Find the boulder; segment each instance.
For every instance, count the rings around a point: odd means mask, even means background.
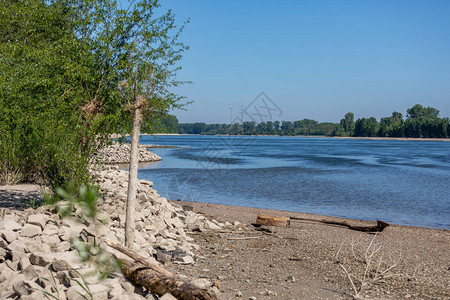
[[[46,224],[49,219],[49,216],[44,214],[34,214],[28,216],[27,223],[35,225],[40,226],[41,229],[45,229],[44,228]]]

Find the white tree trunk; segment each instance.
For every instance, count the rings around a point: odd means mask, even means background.
[[[140,108],[134,108],[133,121],[131,144],[128,187],[126,210],[125,238],[125,246],[130,249],[134,249],[135,212],[135,206],[137,186],[138,155],[138,151],[140,131],[141,121],[142,117]]]

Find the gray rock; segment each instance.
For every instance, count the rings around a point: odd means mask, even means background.
[[[6,263],[7,266],[14,271],[17,272],[19,268],[19,260],[11,261],[12,260],[7,260]]]
[[[206,220],[205,223],[205,227],[206,229],[215,230],[221,230],[221,227],[214,223],[208,220]]]
[[[61,284],[66,285],[70,285],[71,281],[71,278],[68,271],[59,271],[56,273],[56,277]]]
[[[123,289],[127,292],[134,292],[134,288],[133,284],[128,281],[124,281],[120,283]]]
[[[160,251],[157,251],[156,253],[156,257],[157,261],[164,263],[170,262],[172,258],[171,255],[164,253]]]
[[[108,298],[108,289],[105,285],[99,284],[94,284],[92,285],[88,285],[90,291],[92,295],[92,299],[97,300],[107,300]],[[89,300],[89,297],[82,287],[81,288],[78,284],[77,286],[73,286],[69,288],[66,292],[67,299],[73,300],[84,299],[86,299],[79,294],[85,295]]]
[[[27,223],[35,225],[40,226],[41,229],[45,229],[44,228],[46,224],[49,219],[49,216],[44,214],[34,214],[28,216]]]
[[[21,258],[20,258],[18,266],[19,268],[19,270],[25,270],[29,265],[30,267],[30,262],[28,258],[27,257],[23,257]]]
[[[49,298],[45,296],[45,294],[41,291],[35,291],[28,295],[24,295],[19,299],[24,300],[48,300]],[[64,299],[60,299],[58,300],[62,300]]]
[[[31,238],[36,236],[40,234],[42,231],[41,227],[40,227],[36,225],[29,224],[25,224],[20,233],[20,236],[27,237]]]
[[[32,281],[26,280],[24,275],[20,274],[13,279],[15,280],[11,283],[12,286],[14,291],[21,296],[24,295],[30,295],[33,291],[41,289],[40,288],[40,286],[36,284],[36,283]]]
[[[53,259],[53,255],[52,253],[36,252],[38,253],[33,253],[31,254],[29,259],[31,264],[44,267],[51,263]]]
[[[19,231],[22,227],[21,225],[14,221],[9,219],[5,219],[7,220],[0,221],[0,229],[3,229],[9,231]]]
[[[212,285],[210,281],[206,279],[202,278],[198,278],[200,279],[196,279],[192,281],[191,280],[191,285],[192,284],[202,289],[207,289],[211,287]]]
[[[39,277],[39,275],[35,266],[31,265],[27,266],[22,272],[23,276],[24,275],[27,280],[33,280]]]
[[[52,266],[53,270],[58,272],[59,271],[65,271],[70,269],[69,264],[68,265],[67,261],[56,258],[52,260]]]
[[[176,257],[174,260],[175,263],[180,264],[193,264],[194,262],[194,260],[192,256],[187,255],[183,257]]]
[[[13,242],[14,241],[18,238],[18,234],[16,232],[7,230],[2,230],[1,232],[1,236],[8,244]]]
[[[177,300],[177,298],[175,298],[175,297],[168,293],[165,294],[161,297],[158,299],[163,300]]]
[[[15,240],[7,246],[7,250],[12,254],[11,252],[15,252],[22,253],[22,254],[29,251],[28,247],[24,242],[17,240]]]

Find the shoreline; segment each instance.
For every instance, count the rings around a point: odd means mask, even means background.
[[[348,299],[354,296],[355,292],[349,279],[351,277],[362,299],[448,299],[450,295],[448,276],[450,261],[449,251],[450,235],[448,230],[400,225],[390,225],[382,233],[372,234],[351,230],[345,227],[314,222],[324,217],[319,215],[196,202],[173,201],[172,203],[192,207],[195,212],[203,214],[220,222],[241,223],[249,231],[209,235],[200,233],[193,236],[200,245],[204,256],[209,260],[214,260],[207,265],[211,274],[222,274],[221,266],[230,264],[226,275],[227,279],[221,282],[221,299],[229,299],[236,295],[236,290],[241,291],[246,299],[252,296],[262,295],[261,287],[273,292],[272,297],[267,293],[270,299]],[[276,217],[288,216],[305,217],[312,220],[292,220],[289,228],[266,226],[271,232],[264,234],[252,228],[250,224],[255,222],[257,214],[264,214]],[[353,225],[373,225],[373,222],[332,217],[325,219],[346,221]],[[205,263],[188,269],[194,274],[204,274]],[[252,272],[248,279],[244,282],[242,275]],[[367,259],[367,253],[374,253],[373,258]],[[349,272],[348,277],[343,271],[342,266]],[[298,279],[298,283],[292,283],[292,278]],[[383,280],[375,279],[379,274]],[[220,249],[228,250],[223,253]]]
[[[400,137],[354,137],[334,136],[312,135],[269,135],[214,135],[192,134],[165,133],[146,134],[145,133],[140,136],[223,136],[246,137],[285,137],[308,138],[320,138],[343,139],[368,140],[382,140],[415,141],[437,141],[450,142],[450,138],[422,138]]]
[[[178,200],[173,200],[167,199],[175,204],[179,203],[192,205],[199,206],[210,205],[220,207],[224,209],[243,210],[249,210],[258,211],[264,214],[272,214],[279,217],[300,216],[304,218],[309,218],[316,221],[321,220],[327,220],[354,223],[360,225],[366,225],[375,224],[376,220],[359,219],[351,218],[343,216],[337,216],[304,212],[272,209],[270,208],[264,208],[249,206],[240,206],[211,202],[186,201]],[[450,233],[450,229],[442,228],[428,227],[419,225],[401,224],[387,222],[391,226],[403,227],[408,228],[417,229],[434,230],[442,231]]]

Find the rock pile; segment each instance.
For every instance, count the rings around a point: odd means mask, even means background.
[[[157,297],[133,285],[117,272],[105,280],[100,281],[98,276],[91,276],[98,267],[89,262],[81,262],[79,251],[73,241],[83,244],[97,243],[103,249],[120,257],[120,253],[108,247],[102,239],[106,238],[124,244],[125,207],[128,173],[113,167],[108,167],[94,174],[105,196],[98,201],[99,211],[95,220],[81,222],[82,209],[78,208],[71,217],[60,218],[53,207],[46,206],[33,210],[6,212],[0,220],[0,299],[47,299],[45,294],[50,294],[59,299],[84,299],[82,295],[88,296],[85,288],[88,288],[94,299],[157,299]],[[137,190],[135,234],[135,251],[148,260],[156,260],[162,263],[192,264],[196,259],[195,251],[200,247],[193,243],[193,239],[186,235],[186,230],[196,231],[221,229],[225,225],[215,221],[211,221],[200,215],[172,204],[158,194],[152,187],[152,181],[139,180]],[[101,254],[91,251],[93,256]],[[164,296],[168,299],[172,299],[169,294]]]
[[[131,144],[122,144],[116,143],[106,147],[97,152],[94,157],[94,161],[96,159],[103,161],[106,164],[122,164],[129,163],[130,150]],[[152,152],[148,151],[145,145],[139,145],[139,162],[147,162],[160,161],[161,157]]]

